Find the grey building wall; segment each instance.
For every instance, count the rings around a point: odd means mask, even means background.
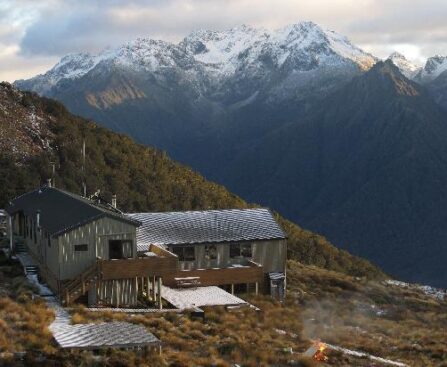
[[[252,248],[252,256],[251,260],[263,266],[265,272],[285,272],[287,253],[287,240],[265,240],[267,241],[240,242],[244,244],[251,244]],[[194,247],[195,255],[195,261],[180,261],[179,264],[182,270],[202,269],[217,268],[225,268],[232,264],[244,264],[248,260],[244,258],[230,258],[230,243],[215,244],[217,249],[217,260],[208,260],[205,255],[205,249],[207,244],[187,245]],[[181,245],[172,245],[168,247],[171,252],[175,246],[176,247]]]
[[[59,255],[58,260],[60,268],[60,274],[61,280],[72,279],[92,265],[96,260],[97,257],[108,260],[109,258],[109,240],[131,240],[132,242],[124,251],[124,257],[136,257],[137,252],[136,245],[136,230],[135,226],[112,218],[105,217],[89,223],[58,236]],[[83,243],[88,245],[87,251],[75,251],[75,245],[82,245]]]

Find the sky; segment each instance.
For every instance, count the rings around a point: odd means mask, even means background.
[[[144,0],[0,0],[0,80],[12,81],[33,76],[48,70],[63,56],[69,53],[85,51],[96,53],[107,47],[114,47],[138,37],[143,37],[177,42],[194,30],[201,29],[223,30],[243,24],[274,29],[302,21],[311,21],[347,36],[355,44],[378,57],[385,58],[394,51],[401,52],[411,60],[422,64],[427,58],[436,54],[447,55],[447,0]]]

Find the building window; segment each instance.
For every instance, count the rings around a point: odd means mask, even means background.
[[[174,246],[172,250],[173,253],[178,256],[179,261],[195,261],[195,250],[194,246]]]
[[[133,253],[133,241],[131,240],[109,240],[109,259],[111,260],[131,258]]]
[[[79,252],[88,251],[88,244],[77,244],[79,245],[75,245],[74,248],[75,252]]]
[[[217,246],[215,245],[206,245],[205,248],[205,259],[208,260],[217,260]]]
[[[252,245],[250,244],[231,244],[230,247],[230,258],[252,258]]]

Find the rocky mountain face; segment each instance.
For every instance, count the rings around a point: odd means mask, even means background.
[[[415,76],[415,80],[421,83],[428,83],[434,81],[438,77],[444,72],[447,71],[447,56],[441,56],[437,55],[428,59],[423,69]]]
[[[445,266],[447,233],[444,223],[447,219],[447,189],[445,185],[447,178],[447,121],[445,112],[436,104],[424,88],[404,77],[391,62],[376,64],[368,73],[355,79],[336,93],[325,100],[324,109],[317,108],[308,114],[307,118],[293,122],[269,134],[266,138],[242,151],[222,176],[235,172],[227,187],[238,187],[238,193],[247,198],[266,198],[264,202],[281,209],[285,215],[293,218],[307,227],[322,233],[351,251],[374,261],[387,271],[404,279],[447,286],[447,276],[443,270]]]
[[[141,38],[113,50],[109,49],[97,55],[81,54],[67,56],[48,72],[25,81],[17,81],[16,85],[62,101],[73,113],[97,120],[102,125],[130,135],[140,142],[166,150],[176,159],[189,164],[209,178],[223,184],[248,200],[262,203],[282,212],[288,217],[322,233],[342,247],[374,260],[389,272],[408,280],[446,286],[447,278],[442,273],[442,244],[445,239],[444,187],[446,153],[444,147],[446,113],[438,105],[446,107],[447,93],[444,57],[431,58],[422,69],[395,52],[385,64],[364,52],[337,33],[325,30],[313,23],[305,22],[272,31],[244,26],[225,31],[196,31],[177,44]]]
[[[435,100],[447,111],[447,56],[434,56],[436,57],[429,58],[423,70],[416,76],[415,80],[426,86],[430,91]]]
[[[73,113],[94,119],[105,126],[130,134],[140,142],[168,150],[175,157],[206,171],[209,167],[201,161],[202,149],[196,149],[197,145],[207,144],[208,136],[227,135],[229,125],[241,128],[240,136],[252,135],[255,128],[260,134],[271,129],[271,124],[279,125],[294,116],[301,115],[314,101],[328,94],[374,64],[376,59],[350,43],[348,39],[334,32],[324,30],[313,23],[307,22],[293,25],[274,31],[243,26],[220,32],[196,31],[177,44],[147,39],[139,39],[113,50],[108,49],[97,55],[79,54],[66,56],[50,71],[29,80],[16,82],[17,87],[61,100]],[[220,146],[223,138],[212,144]]]
[[[424,67],[421,67],[408,61],[404,56],[398,53],[393,53],[389,58],[400,70],[406,77],[422,85],[428,89],[438,104],[447,110],[447,56],[435,56],[428,59]]]
[[[54,136],[48,127],[48,116],[46,116],[32,106],[28,95],[14,88],[9,84],[0,82],[0,152],[8,152],[18,160],[25,160],[40,153],[51,150],[50,146],[50,142]],[[26,113],[23,111],[27,109]]]
[[[421,72],[422,68],[422,67],[411,62],[403,55],[401,53],[395,52],[389,56],[388,60],[390,60],[394,65],[398,67],[401,73],[409,79],[413,79]]]

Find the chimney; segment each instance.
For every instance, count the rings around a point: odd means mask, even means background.
[[[112,199],[111,203],[112,207],[117,208],[117,198],[116,194],[113,194],[112,197]]]
[[[47,187],[51,188],[52,187],[51,184],[51,178],[48,178],[47,181]]]

